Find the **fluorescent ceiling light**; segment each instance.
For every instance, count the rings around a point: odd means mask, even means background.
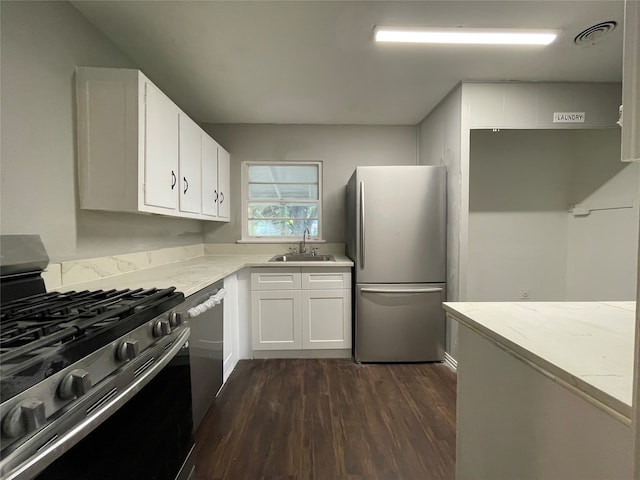
[[[376,42],[415,43],[460,44],[512,45],[548,45],[556,39],[557,32],[547,30],[501,29],[470,29],[454,28],[446,29],[442,28],[416,29],[389,27],[376,27],[374,37]]]

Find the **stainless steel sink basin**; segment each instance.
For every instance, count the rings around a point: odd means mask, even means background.
[[[270,259],[269,262],[296,262],[300,261],[311,262],[330,262],[335,261],[334,255],[321,255],[299,254],[286,254],[284,255],[277,255]]]

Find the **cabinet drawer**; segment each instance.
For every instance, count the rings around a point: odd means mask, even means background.
[[[301,275],[300,268],[281,268],[265,267],[263,268],[253,268],[251,274],[251,288],[253,291],[260,290],[288,290],[301,288]]]
[[[312,290],[319,289],[323,290],[332,289],[340,289],[351,288],[351,269],[347,267],[327,268],[329,267],[302,267],[302,289],[307,290]]]

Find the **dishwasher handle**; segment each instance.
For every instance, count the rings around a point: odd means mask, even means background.
[[[187,314],[189,318],[194,318],[221,303],[227,293],[225,289],[221,288],[213,295],[207,300],[194,307],[188,309]]]

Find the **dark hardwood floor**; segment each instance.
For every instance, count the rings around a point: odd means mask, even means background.
[[[196,433],[196,459],[195,480],[313,479],[318,480],[360,479],[401,480],[450,480],[454,479],[456,375],[444,364],[357,365],[351,360],[296,360],[241,360]]]

